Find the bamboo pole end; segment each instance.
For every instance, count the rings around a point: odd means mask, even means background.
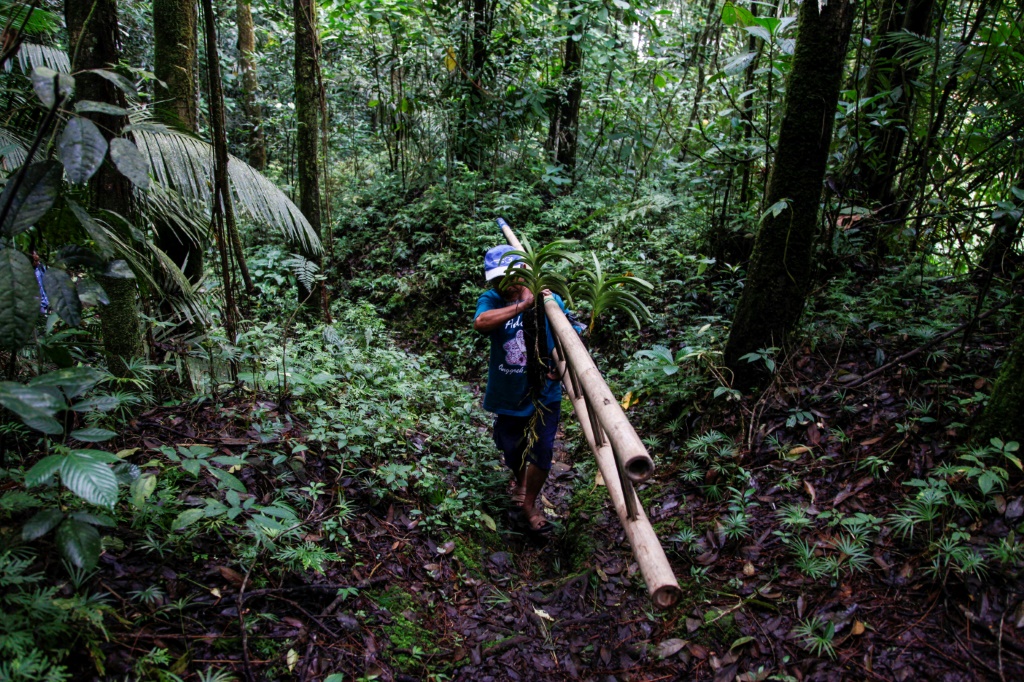
[[[682,589],[676,584],[667,584],[659,587],[654,590],[651,595],[652,601],[657,608],[663,610],[668,610],[677,604],[682,595]]]
[[[642,483],[652,476],[654,469],[652,458],[648,457],[636,457],[630,460],[626,463],[625,470],[627,476],[633,483]]]

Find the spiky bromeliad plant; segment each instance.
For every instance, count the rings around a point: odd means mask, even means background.
[[[592,252],[594,270],[585,270],[578,273],[579,280],[573,282],[570,291],[572,300],[585,302],[590,306],[591,312],[588,328],[588,334],[592,334],[597,318],[606,311],[617,309],[625,311],[639,328],[642,320],[648,320],[651,316],[650,310],[629,288],[637,289],[649,293],[655,289],[651,283],[628,274],[619,276],[606,276],[596,255]]]
[[[535,403],[539,400],[545,385],[546,376],[553,365],[547,346],[547,330],[542,291],[549,290],[571,300],[569,284],[565,277],[554,269],[565,262],[573,262],[578,258],[569,248],[577,242],[573,240],[556,240],[535,251],[525,238],[522,243],[523,249],[510,251],[509,255],[517,257],[519,267],[510,268],[501,284],[502,288],[515,285],[523,286],[534,295],[534,303],[524,314],[524,333],[527,349],[527,363],[526,368],[530,397]]]

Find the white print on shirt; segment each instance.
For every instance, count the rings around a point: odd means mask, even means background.
[[[524,333],[521,328],[513,338],[503,345],[506,352],[505,362],[509,365],[513,366],[522,367],[526,366],[526,345],[524,337]]]

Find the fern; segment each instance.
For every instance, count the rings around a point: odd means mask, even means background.
[[[319,278],[319,268],[316,263],[307,259],[301,255],[297,254],[292,254],[291,258],[285,260],[284,265],[288,267],[307,291],[311,291]]]

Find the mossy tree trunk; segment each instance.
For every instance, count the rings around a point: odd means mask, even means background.
[[[319,238],[322,231],[322,216],[319,163],[320,101],[320,90],[317,84],[318,54],[317,43],[318,39],[315,0],[294,0],[295,42],[295,100],[297,124],[296,145],[299,194],[299,207]],[[299,280],[298,285],[298,298],[312,311],[323,305],[325,294],[321,285],[310,290]],[[321,266],[323,261],[318,254],[303,252],[303,256]]]
[[[741,357],[763,348],[785,346],[801,315],[811,279],[812,250],[818,222],[819,206],[847,46],[855,11],[854,3],[844,0],[834,0],[819,10],[817,1],[801,4],[795,53],[787,85],[776,155],[767,192],[766,206],[776,208],[767,212],[756,237],[745,286],[739,302],[726,348],[725,361],[734,374],[735,386],[748,388],[768,378],[763,363],[749,363]]]
[[[161,122],[187,132],[195,132],[197,127],[198,106],[197,101],[197,0],[153,0],[154,52],[154,73],[157,79],[154,106],[155,117]],[[166,253],[193,284],[202,278],[204,245],[179,227],[172,221],[158,221],[155,226],[157,246]]]
[[[1024,326],[1018,332],[1015,340],[1001,366],[992,394],[979,419],[972,434],[972,440],[984,444],[995,436],[1005,441],[1014,441],[1024,444]]]
[[[242,90],[242,106],[249,128],[247,143],[247,159],[249,164],[261,171],[266,168],[267,158],[265,139],[262,124],[262,115],[257,99],[259,88],[255,62],[255,36],[250,0],[237,0],[236,13],[238,61]]]
[[[76,60],[72,67],[76,75],[76,96],[78,100],[89,100],[109,103],[121,107],[126,107],[125,95],[108,80],[87,71],[93,69],[114,69],[119,61],[117,0],[65,0],[65,18],[70,44],[77,46]],[[100,281],[110,301],[100,311],[102,337],[109,370],[117,376],[126,374],[126,361],[139,356],[142,351],[141,325],[137,305],[137,287],[134,279],[102,277]],[[107,216],[110,222],[124,231],[125,242],[132,243],[127,228],[121,221],[130,214],[130,183],[107,159],[89,182],[95,207],[110,212]],[[93,119],[108,139],[119,135],[127,123],[127,117],[107,114],[89,113],[84,115]]]

